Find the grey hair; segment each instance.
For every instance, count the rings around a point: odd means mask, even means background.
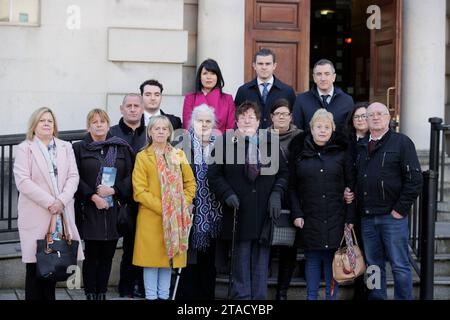
[[[320,60],[316,62],[313,68],[313,73],[315,73],[315,70],[317,66],[328,65],[330,65],[332,70],[333,74],[335,73],[335,69],[334,65],[330,60],[326,59],[320,59]]]
[[[191,116],[190,126],[193,127],[193,123],[197,120],[200,113],[207,113],[208,115],[211,119],[213,123],[213,128],[217,127],[216,126],[216,120],[215,113],[214,109],[209,106],[206,104],[201,104],[193,109]]]
[[[137,93],[129,93],[125,95],[122,102],[122,105],[125,105],[126,101],[127,98],[130,97],[139,97],[140,103],[142,106],[144,103],[143,99],[142,95],[141,95]]]
[[[311,129],[312,129],[316,121],[317,122],[319,120],[323,120],[324,119],[330,121],[332,125],[332,130],[335,131],[336,127],[334,120],[333,114],[325,109],[323,108],[319,108],[314,114],[309,124]]]

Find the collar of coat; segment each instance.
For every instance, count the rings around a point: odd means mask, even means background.
[[[273,75],[274,80],[272,86],[272,88],[275,87],[279,89],[282,89],[282,85],[280,80]],[[258,85],[257,78],[254,78],[250,84],[250,87],[254,87],[259,88]]]
[[[312,89],[311,87],[310,93],[320,101],[322,101],[321,97],[320,97],[318,92],[317,85],[314,85]],[[342,89],[336,86],[334,86],[334,89],[333,94],[330,101],[332,101],[335,97],[340,95],[343,93]]]
[[[376,151],[382,147],[391,136],[392,135],[394,131],[391,129],[389,129],[383,136],[379,141],[374,148],[372,153],[376,152]],[[367,134],[364,138],[360,139],[357,143],[358,148],[364,148],[367,150],[368,150],[369,134]]]
[[[119,126],[122,132],[128,134],[132,133],[133,131],[134,130],[130,127],[124,122],[123,117],[122,117],[119,122]],[[142,115],[140,123],[140,126],[135,130],[139,136],[140,135],[141,135],[145,129],[145,122],[144,115]]]
[[[29,145],[31,154],[35,159],[38,166],[48,185],[49,185],[53,195],[56,196],[53,189],[53,185],[49,173],[49,171],[46,160],[40,148],[37,140],[33,139],[32,141],[26,140]],[[56,145],[57,151],[57,157],[56,162],[57,168],[63,168],[63,161],[67,160],[62,155],[64,150],[67,146],[63,141],[55,137],[54,140]],[[62,175],[58,175],[58,180],[62,179]],[[58,185],[63,185],[62,181],[58,181]]]
[[[309,132],[303,132],[295,136],[290,143],[288,148],[291,160],[295,160],[299,157],[310,157],[314,156],[318,154],[317,150],[315,150],[311,133]],[[341,151],[345,151],[348,146],[348,140],[344,134],[338,131],[334,131],[330,139],[324,147],[321,153],[325,153],[336,150]]]

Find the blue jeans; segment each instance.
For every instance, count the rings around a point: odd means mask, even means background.
[[[233,274],[232,299],[241,300],[265,300],[267,296],[267,289],[268,273],[270,246],[259,245],[258,241],[237,241],[235,248],[235,256]]]
[[[366,262],[369,266],[374,265],[379,267],[381,272],[381,287],[370,290],[369,295],[369,299],[374,300],[383,300],[387,299],[385,263],[386,259],[390,262],[394,279],[394,299],[399,300],[412,300],[412,275],[408,255],[408,239],[409,231],[407,218],[395,219],[391,214],[368,217],[363,217],[362,222],[362,235],[365,251]]]
[[[320,285],[321,271],[321,264],[323,261],[326,287],[325,294],[326,292],[326,300],[335,300],[337,295],[338,285],[333,279],[332,262],[334,257],[335,249],[325,250],[311,250],[305,249],[305,274],[307,285],[307,300],[318,300],[318,293]],[[331,284],[332,280],[334,283],[334,291],[332,296],[331,294]]]
[[[171,278],[171,268],[144,268],[144,279],[145,295],[147,300],[152,300],[161,299],[165,300],[169,299],[170,284]]]

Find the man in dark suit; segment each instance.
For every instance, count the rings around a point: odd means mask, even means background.
[[[162,97],[163,87],[161,83],[157,80],[151,79],[143,82],[140,86],[140,91],[143,98],[144,104],[144,115],[145,125],[147,126],[150,118],[155,115],[163,115],[169,118],[174,130],[182,128],[182,123],[180,118],[173,115],[164,113],[160,108]]]
[[[314,65],[313,72],[313,79],[316,85],[309,91],[302,93],[296,97],[293,113],[293,121],[296,126],[304,131],[309,130],[309,122],[316,111],[320,108],[324,108],[333,114],[336,130],[342,130],[349,113],[353,111],[354,103],[352,97],[334,85],[336,77],[335,69],[333,63],[326,59],[321,59]]]
[[[260,128],[268,128],[271,124],[271,120],[270,111],[275,101],[282,98],[287,99],[291,106],[295,103],[295,93],[293,88],[282,82],[273,75],[277,65],[275,54],[269,49],[263,48],[254,55],[253,62],[253,67],[256,72],[257,77],[251,81],[241,86],[236,93],[235,102],[236,107],[237,107],[247,100],[257,103],[261,112]]]

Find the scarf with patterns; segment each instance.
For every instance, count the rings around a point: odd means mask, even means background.
[[[161,188],[162,202],[162,211],[163,225],[164,241],[167,254],[170,259],[179,254],[186,252],[188,248],[189,231],[192,224],[192,220],[189,211],[188,205],[185,199],[183,185],[183,180],[180,161],[175,148],[168,144],[163,151],[154,148]]]
[[[117,146],[126,146],[129,150],[132,156],[134,152],[130,145],[124,140],[118,137],[114,136],[102,141],[94,141],[86,145],[86,149],[90,151],[101,151],[104,146],[109,146],[106,156],[104,158],[100,156],[97,158],[101,161],[101,166],[97,176],[96,184],[97,186],[101,184],[103,169],[105,167],[115,167],[115,164],[117,156]]]
[[[217,238],[220,230],[220,224],[222,216],[222,208],[220,202],[216,200],[215,195],[210,190],[207,178],[208,161],[209,153],[212,149],[216,139],[215,135],[211,135],[208,145],[203,147],[200,139],[195,135],[192,126],[189,130],[194,155],[195,175],[197,185],[196,194],[194,202],[195,209],[195,213],[193,217],[193,229],[190,247],[204,252],[209,247],[211,239]]]
[[[52,182],[52,186],[56,196],[60,194],[57,181],[58,177],[57,162],[57,150],[55,141],[53,138],[47,147],[37,136],[36,138],[38,144],[43,155],[46,160],[49,173]],[[62,219],[59,213],[56,217],[56,222],[54,231],[52,233],[52,240],[61,240],[63,235],[63,230]]]

